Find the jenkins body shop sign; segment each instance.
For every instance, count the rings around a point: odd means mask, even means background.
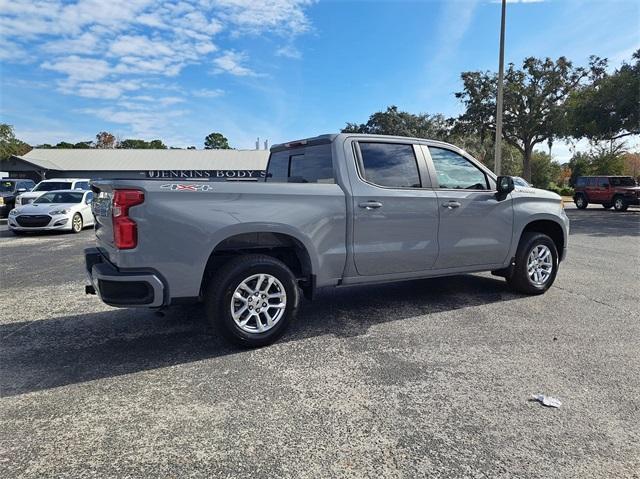
[[[149,170],[145,172],[147,178],[156,178],[173,179],[177,178],[188,179],[217,179],[221,180],[230,179],[240,179],[253,180],[264,179],[266,175],[266,171],[262,170]]]

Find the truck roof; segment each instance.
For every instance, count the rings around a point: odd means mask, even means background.
[[[345,137],[354,135],[359,137],[377,139],[402,140],[411,140],[423,142],[427,142],[444,145],[457,149],[461,149],[455,145],[443,141],[424,138],[390,135],[366,134],[358,133],[335,133],[331,134],[325,134],[316,136],[273,145],[269,151],[279,151],[291,148],[303,146],[308,146],[331,143],[337,138],[341,136]]]

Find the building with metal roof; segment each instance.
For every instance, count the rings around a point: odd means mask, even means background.
[[[53,178],[78,178],[101,179],[124,178],[186,178],[224,180],[228,179],[243,180],[253,180],[264,176],[269,154],[267,150],[239,150],[125,149],[33,149],[23,156],[13,156],[2,165],[2,169],[8,172],[11,177],[32,179],[36,181]]]

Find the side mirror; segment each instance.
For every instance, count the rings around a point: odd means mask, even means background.
[[[514,190],[514,182],[512,176],[498,176],[496,181],[497,185],[497,192],[498,196],[502,196],[503,197],[507,195]]]

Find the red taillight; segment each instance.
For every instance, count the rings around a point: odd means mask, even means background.
[[[114,238],[114,243],[117,249],[131,249],[137,247],[137,224],[128,215],[130,207],[144,203],[144,192],[137,190],[123,189],[114,191],[113,200],[112,211]]]

